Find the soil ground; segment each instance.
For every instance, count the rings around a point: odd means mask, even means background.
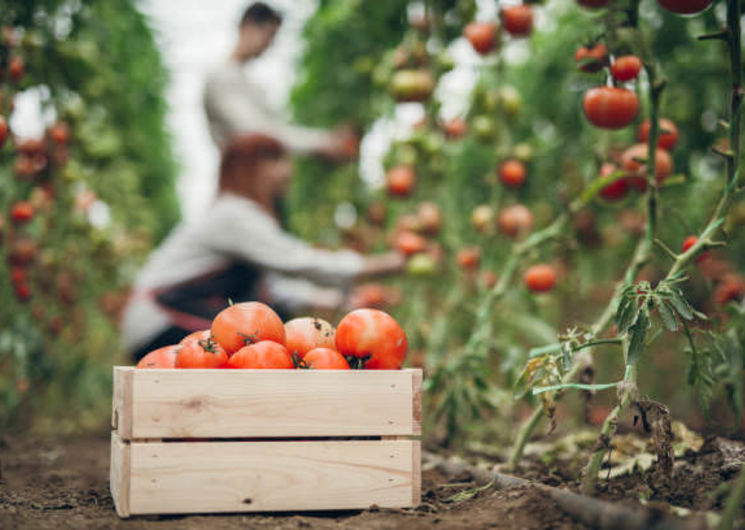
[[[63,528],[191,529],[274,528],[359,528],[363,529],[430,528],[582,529],[587,528],[570,517],[536,488],[528,487],[506,490],[487,489],[469,499],[457,502],[448,499],[455,494],[475,487],[468,477],[445,477],[432,470],[423,472],[423,504],[415,510],[374,509],[350,512],[200,516],[138,517],[121,521],[115,513],[108,486],[109,448],[108,434],[55,439],[15,435],[2,439],[0,449],[0,528],[58,529]],[[638,507],[638,498],[643,493],[660,512],[669,512],[669,503],[695,510],[717,509],[720,503],[710,493],[735,473],[737,464],[745,455],[742,443],[711,440],[699,451],[677,461],[674,480],[675,486],[650,487],[650,477],[638,472],[601,484],[600,496]],[[576,488],[576,482],[568,465],[564,472],[560,463],[546,464],[545,458],[532,458],[530,467],[522,475],[548,484]]]

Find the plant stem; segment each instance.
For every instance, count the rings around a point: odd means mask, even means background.
[[[631,283],[636,275],[648,260],[651,249],[646,238],[641,238],[638,242],[632,258],[623,279],[617,282],[614,288],[614,294],[599,317],[590,327],[590,340],[604,331],[611,322],[615,314],[622,290],[627,284]],[[543,408],[538,404],[529,418],[518,431],[518,436],[513,444],[512,451],[507,466],[507,470],[512,471],[516,469],[527,442],[543,415]],[[561,383],[568,383],[572,381],[582,367],[582,362],[575,362],[572,367],[562,378]],[[559,393],[553,397],[558,401],[563,394]]]

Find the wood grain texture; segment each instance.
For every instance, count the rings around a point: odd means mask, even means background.
[[[124,442],[116,432],[112,432],[111,441],[110,468],[110,489],[117,513],[121,518],[130,517],[130,478],[131,450],[130,444]]]
[[[412,501],[411,506],[414,507],[418,506],[421,502],[421,442],[418,440],[413,440],[412,461],[412,478],[413,482],[412,493]]]
[[[245,438],[274,437],[415,435],[421,433],[421,421],[416,419],[416,393],[420,393],[421,369],[385,371],[237,370],[139,370],[129,367],[115,367],[115,408],[118,412],[118,430],[124,438]]]
[[[420,485],[417,466],[419,461],[419,441],[409,440],[387,441],[351,441],[201,442],[131,443],[131,482],[129,514],[206,513],[260,511],[282,511],[362,509],[374,504],[383,507],[407,507],[418,501]]]
[[[127,439],[132,438],[132,423],[133,411],[132,407],[133,393],[133,381],[135,369],[131,368],[123,369],[114,366],[113,381],[112,422],[112,428],[119,433],[122,438]]]
[[[422,422],[422,398],[423,376],[423,371],[419,369],[412,371],[412,375],[413,415],[414,427],[413,434],[417,435],[421,435],[422,430],[421,426]]]

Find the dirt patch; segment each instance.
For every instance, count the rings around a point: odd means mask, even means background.
[[[109,443],[108,435],[66,438],[61,440],[16,436],[4,439],[0,450],[0,528],[33,528],[41,530],[67,528],[90,529],[94,528],[193,529],[271,528],[288,529],[305,528],[418,529],[430,528],[579,529],[586,528],[569,517],[539,491],[531,487],[502,491],[488,489],[460,502],[451,500],[453,495],[473,489],[473,482],[456,480],[431,471],[425,472],[423,478],[423,504],[415,510],[397,510],[375,509],[351,512],[308,513],[279,515],[244,515],[143,517],[121,520],[115,514],[108,487]]]

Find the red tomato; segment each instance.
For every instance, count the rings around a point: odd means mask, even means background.
[[[15,284],[14,287],[14,292],[16,297],[19,301],[24,302],[30,299],[32,294],[32,291],[28,283],[24,282],[23,283]]]
[[[281,344],[270,340],[266,340],[246,346],[237,351],[228,361],[228,368],[251,369],[293,369],[295,368],[292,356],[287,348]]]
[[[21,154],[15,158],[13,166],[14,172],[16,175],[22,178],[26,178],[31,177],[36,174],[36,167],[33,158],[27,155]]]
[[[590,89],[585,94],[583,100],[583,110],[590,123],[599,128],[620,129],[630,124],[636,116],[639,105],[638,97],[635,92],[623,88],[603,86]]]
[[[641,162],[638,160],[646,160],[648,156],[648,149],[646,144],[635,144],[623,152],[620,160],[622,169],[628,172],[630,178],[629,183],[641,191],[646,191],[646,162]],[[655,177],[658,183],[662,183],[668,175],[672,172],[673,166],[673,162],[670,155],[667,151],[657,148],[655,155]]]
[[[628,194],[628,180],[625,178],[619,178],[614,182],[602,188],[599,194],[605,199],[609,201],[615,201],[623,199]],[[605,177],[610,175],[619,169],[613,164],[607,162],[602,164],[600,171],[600,176]]]
[[[507,187],[515,189],[521,187],[525,182],[527,175],[526,169],[523,163],[517,160],[507,160],[500,165],[499,172],[499,176],[502,183]]]
[[[302,358],[311,350],[315,348],[335,348],[335,330],[333,326],[323,319],[312,317],[302,317],[293,319],[285,323],[286,346],[292,354],[296,354]]]
[[[25,72],[25,62],[21,57],[15,56],[10,59],[8,66],[8,71],[12,80],[17,82],[22,78]]]
[[[629,81],[637,77],[643,66],[642,62],[636,55],[627,55],[616,58],[611,66],[611,73],[614,78],[619,81]]]
[[[43,138],[27,138],[25,139],[16,141],[15,148],[16,152],[24,154],[30,156],[42,154],[45,152],[45,146]]]
[[[408,347],[406,334],[393,317],[380,310],[364,308],[353,311],[346,315],[339,323],[337,327],[336,342],[337,350],[344,356],[348,358],[355,358],[355,362],[360,362],[368,369],[401,369]]]
[[[38,248],[34,240],[27,236],[20,237],[15,237],[10,247],[8,255],[8,260],[11,265],[20,266],[20,267],[27,266],[34,262],[38,254]]]
[[[34,207],[30,202],[26,201],[18,201],[12,205],[10,215],[11,219],[16,223],[21,224],[29,221],[33,218],[34,214]]]
[[[25,283],[27,278],[26,271],[23,267],[13,266],[11,269],[11,279],[14,284],[18,284]]]
[[[575,51],[574,57],[576,62],[579,63],[579,67],[583,72],[592,73],[601,70],[604,66],[608,64],[608,51],[605,45],[606,44],[598,43],[591,46],[582,46]]]
[[[409,165],[398,165],[388,170],[386,175],[387,183],[387,189],[391,195],[404,197],[410,195],[413,191],[416,181],[416,173],[414,168]]]
[[[49,128],[48,132],[49,136],[55,143],[60,144],[65,144],[69,141],[70,135],[70,130],[68,125],[64,122],[57,122]]]
[[[692,235],[686,238],[683,243],[682,248],[682,252],[684,253],[687,251],[698,242],[698,236]],[[696,261],[699,262],[703,261],[710,257],[709,252],[704,252],[696,258]]]
[[[228,355],[222,347],[218,343],[211,339],[205,340],[194,340],[178,345],[175,368],[194,369],[204,369],[223,368],[227,365],[228,359]]]
[[[490,22],[472,22],[464,28],[463,35],[468,39],[475,50],[480,54],[485,55],[489,53],[496,47],[499,29],[496,23]]]
[[[0,148],[3,146],[8,136],[9,128],[5,117],[0,115]]]
[[[722,280],[713,293],[713,298],[716,304],[721,305],[725,305],[732,301],[738,301],[745,297],[745,279],[739,276],[732,274],[727,274]]]
[[[526,287],[535,292],[545,292],[550,290],[554,287],[556,280],[556,274],[552,265],[542,264],[529,267],[525,272],[523,278]]]
[[[206,340],[211,338],[211,333],[209,329],[205,330],[201,330],[193,332],[183,338],[178,344],[182,345],[192,341]]]
[[[444,131],[447,137],[451,139],[456,139],[464,136],[467,131],[467,121],[464,119],[459,117],[445,122],[442,125]]]
[[[611,1],[609,0],[577,0],[578,4],[586,8],[592,9],[604,7]]]
[[[709,7],[713,2],[713,0],[657,0],[660,6],[667,10],[677,14],[695,14],[703,11]]]
[[[468,247],[459,250],[456,255],[456,261],[459,266],[464,269],[475,269],[479,265],[481,254],[481,249],[478,247]]]
[[[520,204],[515,204],[503,209],[499,214],[497,223],[500,232],[512,238],[521,238],[532,230],[533,222],[533,216],[529,209]]]
[[[407,256],[422,252],[426,249],[427,241],[425,238],[411,231],[401,231],[396,236],[394,242],[394,247],[403,254]]]
[[[440,230],[442,222],[442,216],[439,206],[433,202],[421,202],[417,208],[417,216],[420,229],[424,232],[431,235],[437,234]]]
[[[481,278],[482,284],[487,288],[491,288],[495,286],[498,280],[497,274],[489,270],[487,270],[482,273]]]
[[[503,8],[499,14],[505,30],[513,36],[526,36],[531,33],[533,21],[533,17],[532,8],[528,5],[518,5]]]
[[[371,223],[378,225],[384,225],[386,220],[387,214],[387,205],[382,201],[375,201],[370,204],[367,209],[367,216]]]
[[[659,118],[659,124],[658,147],[669,151],[673,149],[678,139],[679,133],[677,126],[671,120],[664,118]],[[639,126],[637,135],[640,142],[643,143],[647,143],[650,127],[650,120],[644,120]]]
[[[306,354],[304,358],[304,363],[308,369],[323,369],[346,370],[350,369],[349,364],[339,352],[331,348],[319,347],[313,349]]]
[[[281,344],[285,344],[285,330],[281,318],[268,306],[259,302],[246,302],[232,305],[219,313],[213,321],[211,328],[211,337],[218,342],[230,356],[246,345],[266,340],[271,340]]]
[[[177,352],[179,348],[179,345],[170,345],[152,351],[146,355],[137,363],[136,368],[148,368],[152,369],[155,368],[164,369],[175,368],[176,364]]]

